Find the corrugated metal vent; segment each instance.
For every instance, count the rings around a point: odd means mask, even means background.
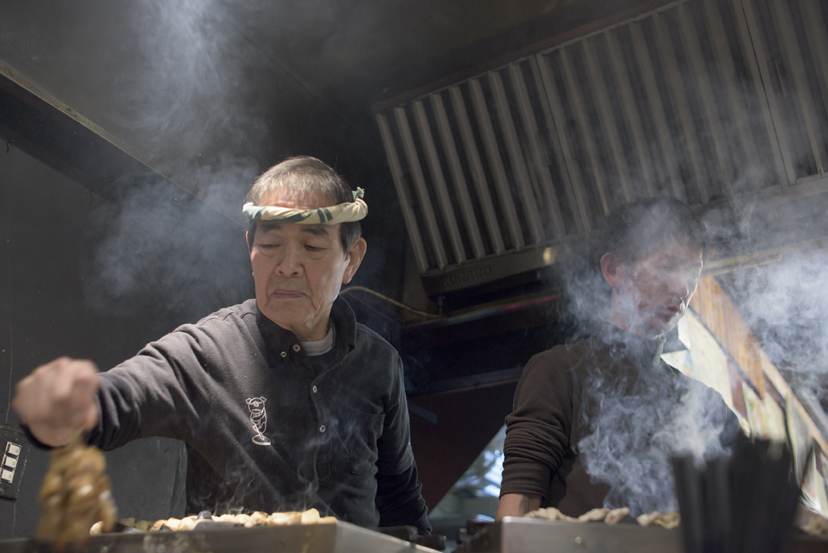
[[[695,205],[822,177],[828,155],[828,105],[828,4],[814,0],[697,0],[671,3],[655,11],[403,103],[376,115],[419,269],[431,292],[446,292],[525,271],[543,263],[539,248],[589,233],[604,214],[619,205],[641,197],[670,195]]]

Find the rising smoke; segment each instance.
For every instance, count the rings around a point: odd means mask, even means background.
[[[261,103],[252,101],[248,83],[253,61],[249,59],[249,49],[245,49],[244,38],[233,26],[232,3],[211,0],[168,3],[155,0],[141,0],[132,3],[128,16],[137,35],[134,54],[137,58],[130,66],[130,71],[117,75],[110,116],[136,139],[151,166],[164,176],[187,177],[189,173],[205,167],[215,167],[220,153],[229,154],[236,166],[243,161],[256,168],[255,160],[267,135],[266,117]]]
[[[727,215],[718,214],[708,218],[709,233],[716,238],[719,257],[743,257],[744,261],[717,278],[736,306],[741,316],[775,366],[783,372],[789,384],[796,392],[823,402],[822,411],[828,404],[828,364],[824,362],[828,347],[828,292],[822,284],[824,274],[828,266],[828,256],[822,238],[826,230],[823,203],[806,196],[800,198],[794,197],[781,204],[764,205],[761,199],[748,197],[732,200],[726,208]],[[825,413],[818,410],[814,415],[824,420]]]
[[[724,278],[739,304],[741,314],[761,344],[764,351],[785,376],[791,387],[800,392],[811,395],[823,404],[824,410],[828,396],[828,364],[825,360],[828,353],[828,325],[825,320],[828,309],[828,292],[824,284],[824,275],[828,265],[828,254],[823,250],[787,253],[778,260],[760,268],[751,268],[735,272]]]
[[[687,380],[675,378],[661,367],[643,365],[639,374],[619,378],[612,367],[603,366],[591,376],[587,385],[593,400],[601,406],[584,409],[589,433],[576,445],[592,481],[609,485],[610,489],[604,504],[609,508],[629,507],[633,516],[654,511],[667,512],[677,510],[671,462],[673,457],[689,455],[696,459],[709,459],[729,452],[727,439],[724,443],[719,439],[725,432],[724,406],[719,396],[704,386],[695,386]]]
[[[233,304],[251,297],[252,284],[243,227],[225,216],[210,205],[161,180],[138,182],[131,180],[128,192],[117,204],[102,204],[91,214],[90,223],[99,238],[94,261],[85,279],[87,303],[96,311],[129,315],[151,312],[156,320],[193,321],[220,307]],[[222,181],[209,186],[202,186],[202,191],[211,194],[213,199],[226,197],[228,188]],[[243,178],[245,168],[239,168],[238,172],[231,171],[226,178]],[[170,324],[156,331],[168,331]]]
[[[268,132],[259,102],[251,102],[244,84],[251,63],[243,56],[242,37],[232,29],[228,3],[210,0],[167,3],[154,0],[132,2],[127,13],[133,32],[135,62],[128,64],[130,71],[117,75],[107,117],[116,124],[140,157],[156,172],[151,175],[123,174],[111,187],[122,192],[113,204],[101,204],[92,216],[93,231],[100,238],[95,260],[86,279],[88,301],[95,310],[128,314],[151,310],[158,319],[192,321],[218,308],[249,298],[252,287],[240,211],[245,193],[262,169],[258,160]],[[169,324],[157,330],[170,330]]]

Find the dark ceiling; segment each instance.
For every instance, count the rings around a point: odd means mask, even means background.
[[[332,0],[160,2],[156,0],[92,0],[80,3],[54,0],[40,3],[4,2],[0,6],[0,65],[7,75],[76,112],[75,117],[145,164],[234,218],[238,201],[252,175],[286,155],[308,152],[336,165],[351,180],[363,178],[388,183],[382,149],[369,106],[446,77],[506,59],[532,47],[595,23],[664,3],[651,1],[555,0],[484,1]]]

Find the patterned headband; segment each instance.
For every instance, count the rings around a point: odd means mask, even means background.
[[[271,220],[301,224],[323,224],[328,225],[359,221],[367,215],[368,210],[367,205],[363,199],[364,191],[361,187],[352,193],[355,199],[351,202],[347,202],[332,206],[306,210],[272,206],[257,206],[251,203],[244,204],[243,209],[244,214],[252,221],[261,220]]]

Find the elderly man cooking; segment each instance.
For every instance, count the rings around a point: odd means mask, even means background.
[[[699,223],[686,205],[672,199],[651,199],[624,206],[608,216],[602,234],[603,242],[598,255],[601,275],[611,289],[609,315],[594,334],[571,345],[560,345],[533,357],[527,364],[516,391],[513,412],[506,419],[505,457],[500,501],[496,517],[520,516],[540,507],[555,507],[568,516],[578,516],[592,509],[630,507],[633,514],[677,509],[672,487],[671,455],[692,453],[703,458],[724,452],[740,435],[739,421],[717,392],[671,368],[661,360],[666,335],[682,317],[696,289],[703,265],[705,245]]]
[[[356,322],[352,309],[338,296],[341,286],[351,281],[367,250],[358,222],[368,213],[361,188],[355,192],[329,167],[311,156],[287,159],[261,175],[250,190],[244,212],[250,222],[246,235],[255,283],[255,299],[217,311],[195,324],[185,325],[143,348],[136,356],[106,372],[98,373],[92,362],[62,358],[36,369],[18,384],[13,406],[36,441],[51,447],[66,445],[80,430],[88,431],[88,442],[108,451],[143,436],[167,436],[187,443],[187,508],[190,513],[318,509],[322,512],[365,527],[415,525],[421,533],[431,532],[409,440],[409,423],[401,360],[395,349],[373,331]]]

